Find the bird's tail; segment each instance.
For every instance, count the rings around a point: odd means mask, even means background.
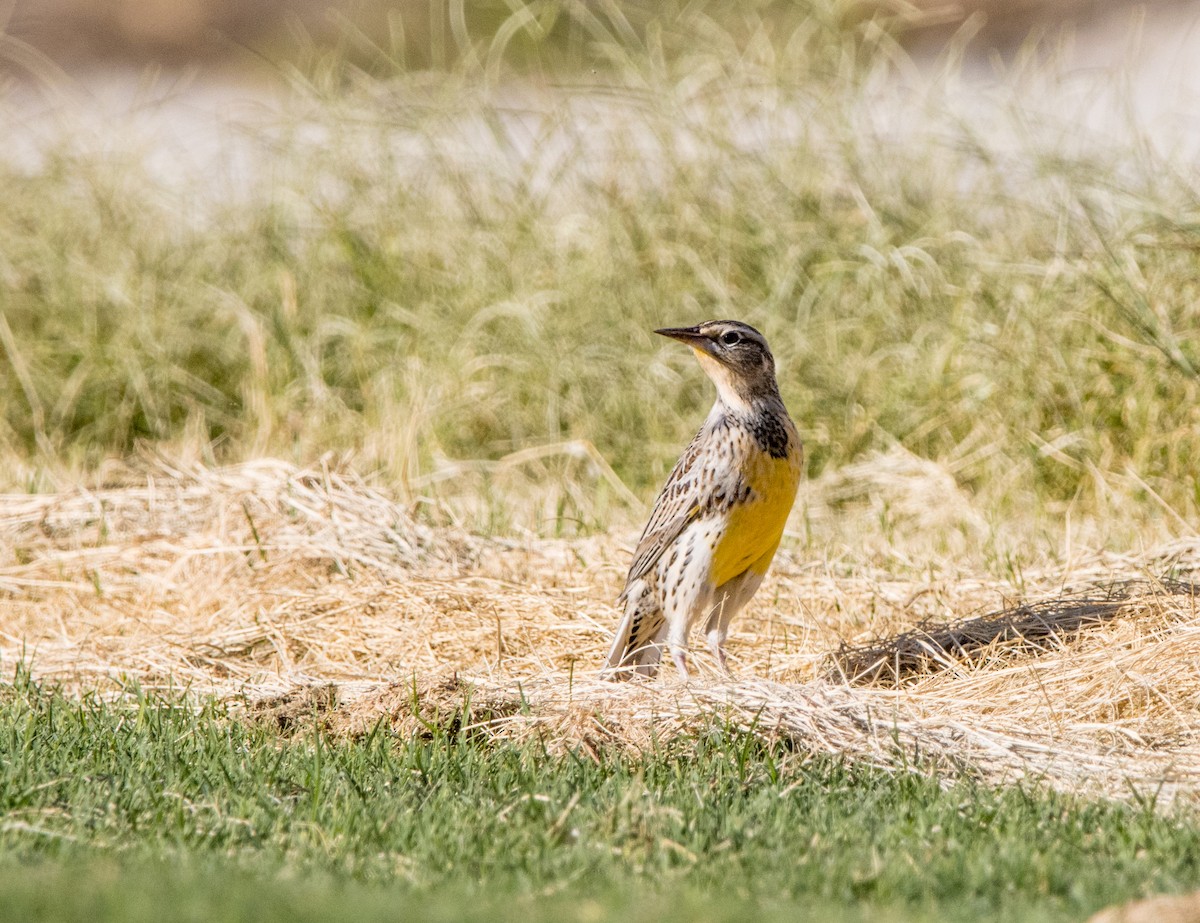
[[[659,636],[664,624],[664,618],[661,608],[653,599],[653,594],[647,592],[643,586],[625,595],[625,613],[617,629],[602,675],[612,680],[628,680],[639,674],[648,677],[653,677],[657,672],[662,653],[662,644]]]

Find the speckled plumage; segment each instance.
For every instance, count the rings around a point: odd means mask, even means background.
[[[638,544],[621,597],[625,610],[606,663],[606,674],[614,678],[656,674],[664,647],[668,649],[685,679],[687,639],[693,625],[703,619],[708,642],[721,666],[725,666],[724,646],[730,622],[758,588],[776,551],[799,484],[803,455],[801,441],[778,393],[772,356],[761,333],[736,321],[713,321],[692,327],[657,331],[690,344],[718,389],[718,398],[703,425],[669,475]]]

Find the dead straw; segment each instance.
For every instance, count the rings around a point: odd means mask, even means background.
[[[596,673],[618,613],[613,605],[628,559],[631,533],[565,541],[516,535],[492,540],[419,524],[406,506],[336,463],[305,470],[274,460],[220,469],[154,464],[102,489],[0,497],[0,664],[8,672],[21,662],[39,679],[73,692],[125,695],[130,684],[222,697],[249,719],[270,721],[283,730],[317,717],[335,734],[364,734],[381,722],[407,735],[448,727],[502,741],[535,735],[548,745],[598,755],[607,748],[637,748],[716,720],[759,734],[783,736],[807,752],[837,754],[898,770],[922,769],[995,781],[1036,778],[1059,788],[1128,798],[1135,791],[1169,802],[1195,793],[1200,776],[1200,623],[1190,577],[1200,566],[1200,543],[1182,540],[1135,555],[1077,552],[1070,565],[1025,570],[1021,589],[952,558],[907,569],[833,552],[786,550],[729,641],[737,681],[728,681],[697,653],[698,675],[686,686],[668,672],[652,683],[611,684]],[[832,651],[846,678],[829,672]]]

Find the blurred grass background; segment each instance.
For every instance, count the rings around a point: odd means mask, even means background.
[[[394,8],[369,32],[346,16],[333,42],[311,42],[270,67],[290,101],[255,127],[255,168],[238,192],[166,185],[135,157],[65,146],[43,150],[35,165],[0,158],[0,487],[32,490],[103,472],[108,462],[147,449],[222,463],[270,453],[306,463],[332,450],[414,497],[438,499],[453,517],[456,497],[487,496],[477,528],[596,529],[638,510],[615,480],[649,499],[713,398],[688,354],[652,336],[652,328],[718,316],[742,317],[768,334],[781,368],[781,387],[806,440],[811,478],[897,447],[945,468],[991,524],[1024,538],[1087,522],[1100,541],[1191,530],[1197,514],[1198,208],[1194,174],[1120,122],[1086,144],[1070,116],[1035,127],[1017,89],[963,107],[954,42],[919,75],[904,45],[914,11],[832,2],[608,4],[548,2],[436,6],[437,16]],[[521,510],[533,494],[554,495],[532,518]]]

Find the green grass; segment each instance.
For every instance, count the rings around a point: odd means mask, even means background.
[[[359,741],[334,741],[312,728],[284,740],[273,730],[232,721],[216,704],[197,708],[180,698],[142,697],[124,704],[69,700],[19,678],[0,697],[0,919],[384,919],[398,908],[418,908],[429,919],[744,919],[748,907],[780,921],[808,911],[823,919],[1072,920],[1112,900],[1200,886],[1200,828],[1194,815],[1156,812],[1152,806],[1088,802],[1021,786],[997,790],[959,781],[945,788],[921,774],[897,775],[816,759],[714,725],[697,736],[668,741],[641,757],[552,755],[536,744],[497,746],[437,728],[424,740],[397,740],[382,729]]]
[[[495,460],[520,449],[585,438],[640,495],[656,486],[703,415],[712,393],[684,350],[651,336],[652,327],[726,314],[763,327],[780,360],[783,391],[806,437],[812,476],[895,444],[945,464],[991,522],[1029,520],[1025,534],[1093,519],[1127,542],[1125,523],[1169,531],[1198,516],[1200,345],[1194,256],[1200,200],[1192,178],[1115,125],[1103,145],[1033,128],[1014,103],[980,103],[977,122],[942,101],[888,89],[890,36],[877,22],[848,22],[833,4],[772,4],[753,11],[710,2],[638,12],[627,29],[618,15],[564,2],[551,24],[521,20],[519,64],[500,54],[499,32],[482,36],[444,73],[407,72],[398,52],[380,51],[364,71],[331,53],[312,62],[299,113],[272,127],[263,181],[248,189],[162,187],[134,162],[62,150],[33,172],[0,164],[0,313],[10,330],[0,364],[0,449],[18,486],[45,485],[45,473],[83,473],[144,443],[227,461],[268,452],[308,462],[327,450],[354,452],[359,466],[420,494],[452,495],[456,484],[421,480],[449,459]],[[615,497],[580,458],[564,453],[527,466],[540,491],[567,484],[549,529],[605,526]],[[462,489],[495,505],[478,527],[505,529],[529,497],[473,481]],[[518,103],[546,116],[525,132],[549,146],[522,152],[506,80],[536,71]],[[748,144],[748,126],[793,121],[792,132]],[[613,105],[592,124],[572,115],[576,98]],[[876,113],[893,107],[904,115],[899,135]]]

